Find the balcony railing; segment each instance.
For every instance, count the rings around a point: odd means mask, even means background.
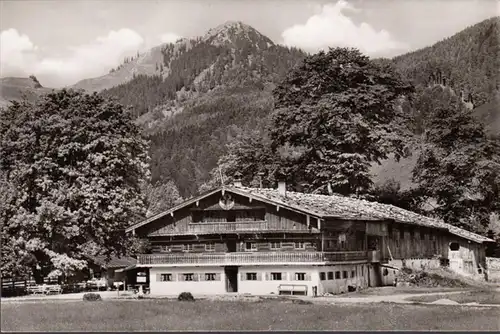
[[[359,261],[368,260],[367,252],[363,251],[354,251],[350,252],[266,252],[244,253],[208,254],[207,253],[147,254],[138,255],[138,265],[197,265],[201,264],[224,265],[266,264],[291,263],[319,263],[338,262]]]
[[[309,231],[308,229],[300,228],[289,230],[280,226],[275,223],[270,223],[267,221],[244,221],[240,222],[214,222],[192,223],[187,224],[186,226],[164,230],[160,230],[152,234],[161,235],[179,235],[200,234],[223,233],[245,232],[274,231],[305,232]]]
[[[194,233],[205,233],[233,231],[250,231],[269,230],[269,223],[266,221],[246,221],[244,222],[212,222],[196,223],[192,223],[188,224],[188,231]]]

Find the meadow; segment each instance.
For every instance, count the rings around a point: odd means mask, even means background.
[[[7,302],[1,304],[1,331],[156,331],[179,330],[405,330],[500,330],[499,308],[380,303],[376,304],[322,304],[299,304],[288,301],[267,300],[256,302],[199,300],[194,302],[184,302],[160,299],[146,299],[142,300],[106,300],[94,302],[77,301]]]

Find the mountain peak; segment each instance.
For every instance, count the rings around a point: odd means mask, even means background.
[[[243,39],[251,42],[254,44],[262,44],[269,47],[275,44],[267,37],[262,34],[254,28],[240,21],[227,21],[227,22],[209,30],[202,39],[215,45],[228,44],[232,44],[238,46]]]

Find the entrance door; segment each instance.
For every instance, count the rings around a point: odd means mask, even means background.
[[[236,252],[237,250],[237,241],[235,240],[228,240],[226,244],[227,244],[228,253],[229,252]]]
[[[229,292],[238,292],[238,267],[234,266],[227,266],[225,267],[226,285],[226,291]]]

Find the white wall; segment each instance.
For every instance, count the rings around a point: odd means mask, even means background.
[[[318,277],[320,277],[320,272],[324,272],[326,280],[320,280],[319,283],[318,294],[322,294],[327,293],[336,294],[348,292],[348,285],[365,288],[368,287],[369,264],[347,264],[345,265],[323,266],[317,267]],[[348,277],[347,279],[343,279],[343,271],[347,271]],[[333,272],[333,279],[329,279],[328,272]],[[340,273],[340,279],[336,278],[335,274],[338,270]],[[355,271],[355,277],[352,277],[352,271]]]
[[[155,267],[150,269],[150,293],[156,295],[161,295],[176,296],[183,292],[190,292],[194,295],[224,294],[226,291],[224,268],[222,267],[215,267]],[[213,281],[206,281],[202,280],[196,281],[179,281],[178,274],[190,273],[199,274],[202,278],[207,273],[217,273],[219,280]],[[175,278],[175,281],[169,282],[162,282],[158,280],[158,274],[165,274],[168,273],[172,273]]]
[[[238,272],[238,294],[260,295],[279,294],[279,285],[286,285],[307,286],[307,296],[313,296],[313,286],[318,286],[317,295],[328,293],[336,294],[348,292],[348,286],[367,288],[369,284],[368,275],[374,276],[373,267],[368,264],[345,264],[347,265],[324,266],[240,266]],[[150,269],[150,284],[151,294],[175,296],[183,292],[190,292],[194,295],[214,295],[226,293],[226,278],[223,267],[156,267]],[[213,281],[178,281],[178,275],[185,273],[194,273],[204,277],[205,273],[217,273],[219,280]],[[175,281],[169,282],[162,282],[157,280],[157,275],[162,273],[172,273],[175,277]],[[272,272],[282,272],[282,281],[271,280]],[[295,273],[306,273],[306,280],[300,281],[295,279]],[[246,280],[246,273],[257,273],[257,280]],[[340,271],[341,275],[340,279],[335,278],[335,271]],[[325,280],[320,280],[320,272],[325,272]],[[348,279],[343,279],[343,271],[347,271]],[[333,272],[333,279],[328,279],[328,272]],[[392,284],[393,278],[387,278]],[[352,271],[356,273],[352,278]]]
[[[150,269],[150,288],[151,294],[172,296],[180,294],[182,292],[190,292],[194,295],[214,295],[226,293],[226,277],[224,271],[224,267],[205,267],[155,267]],[[242,294],[246,293],[254,295],[259,295],[278,294],[280,284],[302,285],[307,285],[307,295],[312,295],[312,286],[318,286],[319,276],[316,267],[310,266],[240,266],[238,273],[238,293]],[[200,275],[201,278],[207,273],[217,273],[220,280],[214,281],[179,281],[178,276],[185,273],[192,273]],[[159,281],[158,274],[172,273],[176,281],[168,282],[163,282]],[[282,281],[271,280],[271,272],[282,272]],[[258,280],[254,281],[246,280],[246,273],[257,273]],[[306,281],[301,281],[295,280],[295,273],[306,273]]]
[[[312,289],[313,286],[318,286],[319,280],[319,276],[316,267],[312,266],[245,266],[239,268],[238,287],[238,293],[247,293],[257,295],[279,294],[279,286],[283,284],[290,285],[307,285],[307,295],[311,296],[313,294]],[[271,280],[271,272],[282,272],[282,281],[277,281]],[[247,272],[250,273],[257,273],[259,280],[255,281],[248,281],[245,276]],[[295,280],[295,273],[306,273],[306,280],[302,281]]]

